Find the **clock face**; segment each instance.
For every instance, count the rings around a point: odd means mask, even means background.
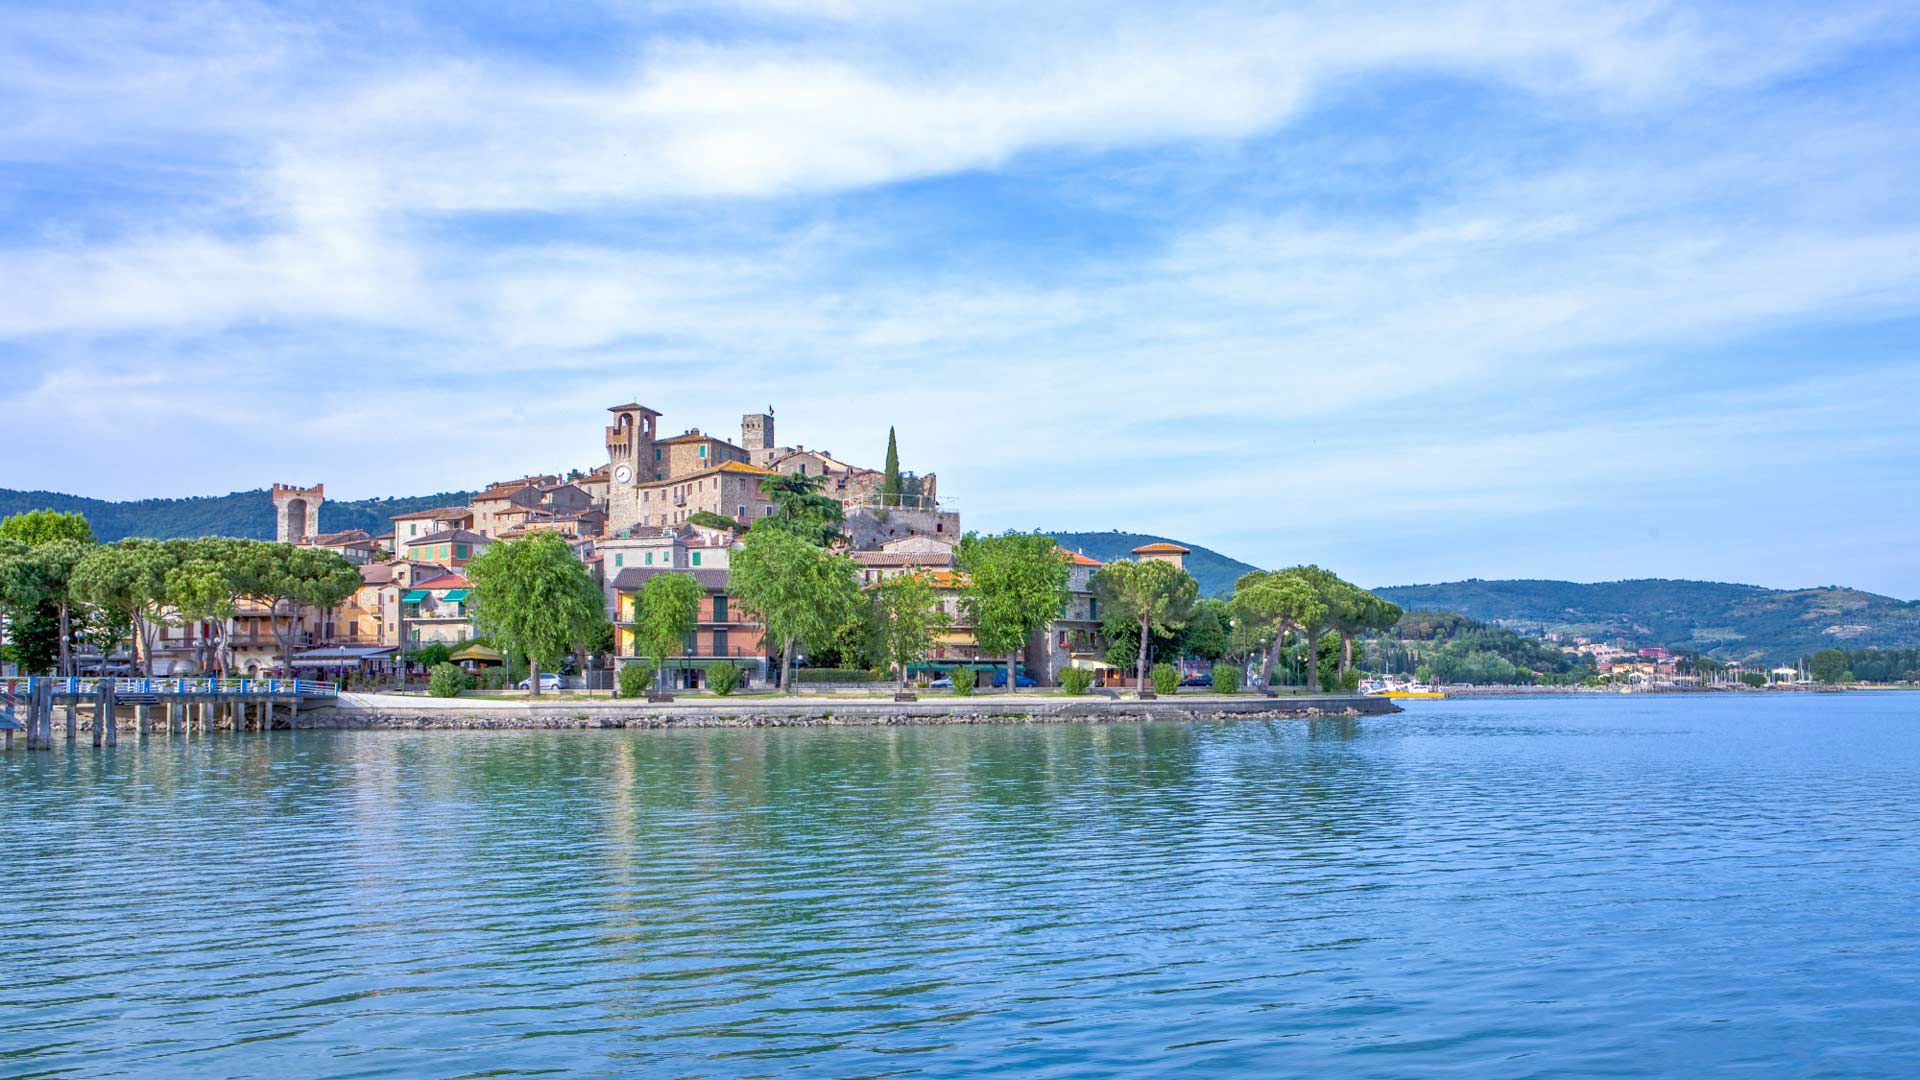
[[[633,476],[633,471],[630,466],[624,464],[617,467],[612,475],[617,482],[624,484],[630,482]]]

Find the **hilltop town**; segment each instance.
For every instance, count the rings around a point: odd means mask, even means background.
[[[631,401],[611,407],[604,431],[605,460],[566,473],[522,476],[491,483],[465,503],[399,513],[387,533],[317,531],[325,486],[273,485],[277,541],[336,552],[358,567],[363,584],[339,606],[307,609],[294,618],[295,663],[343,672],[388,672],[404,656],[442,651],[455,662],[498,662],[476,627],[467,564],[495,544],[547,531],[562,536],[601,590],[614,631],[612,667],[641,660],[632,624],[635,599],[648,580],[664,573],[690,576],[706,593],[685,654],[669,659],[666,675],[674,689],[700,688],[706,671],[721,660],[739,666],[750,686],[771,680],[776,650],[750,612],[729,600],[732,559],[751,523],[776,512],[772,486],[784,477],[802,477],[841,508],[837,549],[854,560],[863,586],[911,572],[933,583],[948,619],[917,675],[1000,658],[982,656],[959,598],[956,550],[962,535],[961,514],[940,500],[936,474],[856,464],[826,449],[779,442],[773,410],[742,415],[736,439],[694,427],[668,436],[659,411]],[[1070,601],[1050,626],[1032,636],[1022,658],[1027,677],[1051,686],[1065,669],[1110,670],[1091,578],[1103,562],[1068,551]],[[273,619],[286,638],[288,610],[244,609],[232,639],[240,669],[267,670],[275,663]],[[198,669],[207,632],[190,624],[163,628],[154,653],[164,666],[184,672]],[[1139,545],[1134,557],[1180,563],[1190,550],[1169,542]]]

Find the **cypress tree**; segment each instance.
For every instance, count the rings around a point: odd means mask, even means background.
[[[888,443],[885,459],[882,493],[883,506],[897,506],[901,503],[902,483],[895,432],[890,425]]]

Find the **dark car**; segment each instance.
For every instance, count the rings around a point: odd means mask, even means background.
[[[1202,672],[1187,677],[1180,685],[1188,687],[1212,687],[1212,682],[1211,672]]]
[[[1031,676],[1022,673],[1015,676],[1015,688],[1030,688],[1037,687],[1037,681]],[[996,688],[1004,687],[1006,683],[1006,674],[1004,670],[999,670],[994,677],[990,685]]]

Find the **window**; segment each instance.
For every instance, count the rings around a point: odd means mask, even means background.
[[[662,456],[662,449],[655,447],[655,455],[656,461],[661,460]]]
[[[708,455],[708,448],[705,444],[701,444],[698,449],[698,454],[700,458],[705,459]]]
[[[457,545],[455,548],[456,557],[465,558],[469,555],[469,545]]]
[[[699,566],[701,562],[701,554],[698,552],[691,552],[690,557],[691,565],[695,566]]]
[[[718,629],[711,634],[713,655],[720,656],[729,656],[728,630]]]
[[[1089,620],[1095,620],[1099,619],[1097,598],[1089,598],[1088,604]]]
[[[617,568],[623,566],[623,555],[617,552],[614,557],[614,564]]]
[[[409,537],[417,537],[418,523],[409,524]]]
[[[717,622],[723,622],[728,621],[728,597],[722,593],[714,596],[712,601],[713,619]]]
[[[645,556],[645,561],[646,565],[652,565],[654,560],[653,557],[653,552],[648,551]]]

